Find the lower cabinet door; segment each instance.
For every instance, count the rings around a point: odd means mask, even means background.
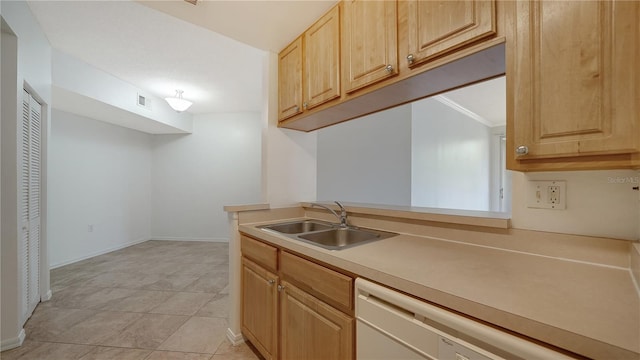
[[[278,294],[277,290],[278,277],[255,263],[243,257],[242,260],[242,312],[241,321],[243,333],[266,359],[277,359],[277,314]]]
[[[354,319],[285,281],[281,281],[280,306],[281,341],[280,354],[282,359],[354,359]]]

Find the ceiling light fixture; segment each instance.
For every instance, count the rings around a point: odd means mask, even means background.
[[[175,111],[180,112],[187,110],[192,104],[192,102],[187,100],[183,98],[183,90],[176,90],[176,93],[174,97],[170,97],[164,98],[167,102]]]

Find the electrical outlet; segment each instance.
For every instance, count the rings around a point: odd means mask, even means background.
[[[554,204],[558,204],[560,201],[560,187],[556,185],[557,186],[549,186],[547,189],[548,199],[548,203]]]
[[[527,202],[527,208],[553,209],[566,209],[566,181],[528,181]]]

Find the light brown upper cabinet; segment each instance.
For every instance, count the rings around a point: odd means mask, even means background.
[[[302,78],[303,74],[302,69],[302,56],[303,52],[302,45],[302,39],[301,36],[279,53],[278,74],[278,89],[279,111],[279,120],[283,120],[302,112]]]
[[[345,91],[349,93],[366,86],[398,74],[397,16],[397,1],[344,0],[343,5],[342,45],[344,80],[345,78]]]
[[[454,88],[504,74],[504,4],[508,1],[488,0],[467,1],[401,0],[342,0],[302,34],[302,107],[297,101],[291,88],[280,89],[280,113],[278,126],[303,131],[311,131],[442,92]],[[293,45],[280,52],[280,70],[286,73],[284,62]],[[410,53],[411,65],[406,59]]]
[[[454,1],[448,0],[439,1],[431,0],[412,0],[407,2],[408,9],[407,14],[407,29],[408,51],[407,60],[410,67],[416,66],[436,57],[440,56],[485,38],[496,35],[496,5],[494,0],[458,0]]]
[[[507,43],[507,146],[508,168],[518,170],[539,170],[632,167],[639,164],[637,155],[640,150],[640,44],[640,3],[635,1],[523,1],[513,3]]]
[[[304,99],[303,108],[309,109],[341,96],[340,95],[340,7],[336,6],[321,18],[304,33],[304,90]]]

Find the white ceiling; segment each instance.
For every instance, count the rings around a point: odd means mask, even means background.
[[[262,69],[265,52],[219,34],[131,1],[30,1],[29,5],[48,37],[53,47],[71,55],[161,98],[174,95],[176,89],[184,89],[184,97],[195,103],[188,111],[193,114],[215,112],[258,111],[262,110]],[[186,6],[193,6],[180,0]]]
[[[260,0],[256,1],[246,0],[225,1],[221,0],[198,0],[196,7],[183,1],[167,0],[154,1],[144,0],[137,0],[142,4],[211,30],[257,48],[277,53],[302,33],[316,20],[338,2],[337,0]]]
[[[469,116],[491,127],[506,125],[506,78],[503,76],[493,79],[444,93],[442,96],[456,104],[464,112]]]
[[[161,98],[174,95],[176,89],[184,89],[184,97],[195,102],[188,112],[195,114],[218,112],[261,111],[263,104],[262,73],[266,51],[278,52],[336,3],[336,0],[254,1],[199,0],[195,6],[181,0],[146,1],[116,0],[89,0],[85,1],[29,1],[29,5],[48,37],[53,47],[77,58]],[[506,106],[504,77],[443,94],[449,99],[493,126],[504,124]]]

